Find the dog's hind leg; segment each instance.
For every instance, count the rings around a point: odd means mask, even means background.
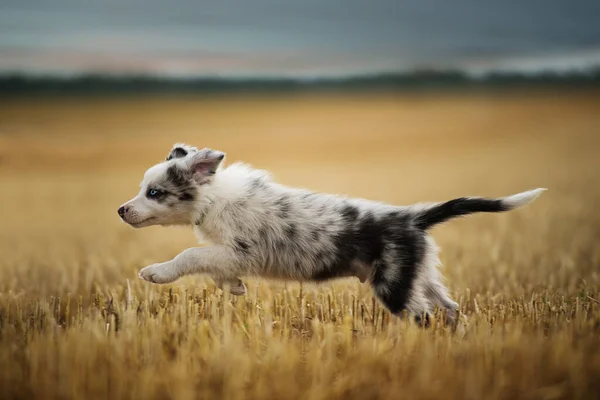
[[[429,322],[429,316],[431,309],[431,305],[418,283],[417,271],[412,271],[410,266],[400,267],[400,263],[392,265],[387,264],[381,261],[375,261],[375,272],[371,281],[374,292],[379,299],[391,313],[397,316],[402,317],[405,310],[414,317],[416,322],[420,325],[427,326]],[[406,273],[410,270],[415,273]]]
[[[427,245],[427,252],[423,262],[423,277],[422,281],[423,292],[431,304],[440,308],[445,314],[445,322],[449,325],[455,325],[459,306],[451,297],[448,290],[443,281],[444,280],[439,267],[441,263],[438,257],[438,248],[433,239],[429,236],[426,237]]]
[[[445,314],[445,323],[452,326],[457,322],[456,320],[458,313],[459,304],[450,298],[447,288],[440,282],[430,282],[426,284],[425,293],[431,303],[438,306]]]

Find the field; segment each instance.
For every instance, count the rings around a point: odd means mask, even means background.
[[[538,92],[286,95],[219,97],[21,98],[0,100],[0,180],[1,184],[0,257],[0,398],[5,399],[427,399],[588,399],[600,394],[600,115],[600,91],[547,91]],[[271,171],[281,183],[401,204],[443,200],[466,195],[502,196],[537,187],[550,188],[535,204],[506,214],[470,216],[433,229],[450,289],[465,319],[454,333],[438,320],[427,330],[389,315],[356,278],[317,285],[247,279],[249,295],[237,298],[223,293],[206,277],[187,277],[167,286],[152,285],[136,278],[140,267],[169,259],[197,242],[189,229],[155,227],[135,230],[120,222],[116,209],[135,194],[145,169],[165,158],[172,143],[181,141],[226,150],[228,163],[238,159]]]

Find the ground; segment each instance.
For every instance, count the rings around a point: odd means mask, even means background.
[[[466,93],[326,94],[119,97],[9,98],[0,99],[0,255],[0,397],[31,399],[121,398],[142,399],[381,399],[385,398],[430,399],[570,399],[595,397],[600,389],[600,212],[600,91],[540,90]],[[279,182],[314,190],[351,195],[403,205],[424,201],[439,201],[467,195],[502,196],[538,187],[549,188],[535,203],[510,213],[475,215],[436,227],[432,232],[442,251],[440,255],[451,291],[466,319],[454,333],[437,319],[427,331],[390,315],[372,297],[369,287],[352,278],[315,285],[247,279],[248,295],[241,297],[226,296],[206,277],[187,277],[164,287],[137,279],[141,267],[169,259],[196,242],[190,229],[153,227],[135,231],[118,220],[117,207],[136,194],[144,170],[165,157],[173,143],[181,141],[226,151],[226,162],[241,160],[271,171]]]

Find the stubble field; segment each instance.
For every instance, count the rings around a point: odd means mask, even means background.
[[[585,399],[598,397],[600,385],[600,92],[591,90],[454,94],[286,95],[281,96],[68,98],[2,99],[0,103],[0,395],[2,399],[463,399]],[[196,243],[190,229],[153,227],[135,231],[119,221],[116,209],[136,193],[144,170],[165,157],[173,142],[182,142],[225,150],[228,162],[243,160],[271,172],[280,183],[405,205],[422,201],[440,201],[464,195],[502,196],[537,187],[550,188],[536,203],[511,213],[471,216],[433,229],[449,286],[466,320],[454,334],[437,319],[427,331],[389,315],[372,297],[369,287],[352,278],[318,285],[247,279],[248,295],[236,298],[219,291],[208,277],[187,277],[165,287],[138,280],[137,271],[146,265],[167,260]]]

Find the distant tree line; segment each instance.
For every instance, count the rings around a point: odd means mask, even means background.
[[[409,73],[388,73],[348,77],[307,79],[285,78],[232,78],[208,77],[179,79],[148,76],[83,75],[69,78],[44,76],[29,76],[21,74],[0,75],[0,95],[21,94],[66,94],[157,93],[188,93],[253,92],[277,92],[311,90],[363,90],[367,89],[384,90],[504,87],[533,86],[595,86],[600,84],[600,67],[586,72],[564,74],[552,72],[543,72],[536,74],[508,73],[492,73],[476,78],[459,71],[417,71]]]

